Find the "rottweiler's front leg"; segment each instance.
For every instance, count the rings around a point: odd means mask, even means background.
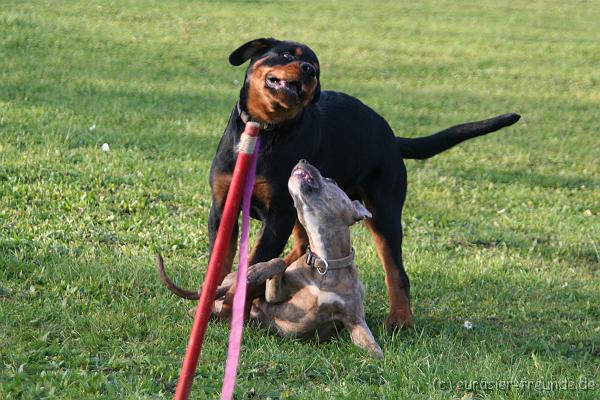
[[[213,194],[212,199],[212,205],[210,210],[208,227],[210,246],[210,254],[212,252],[223,213],[224,206],[231,180],[231,175],[227,174],[216,174],[211,181]],[[234,224],[231,237],[228,245],[227,254],[224,261],[220,281],[231,271],[236,252],[239,229],[237,219]]]
[[[292,232],[296,219],[296,212],[294,207],[290,203],[290,206],[278,211],[272,210],[266,217],[263,222],[258,238],[250,256],[250,264],[255,264],[261,262],[267,261],[280,256],[283,251],[288,240]]]
[[[210,244],[210,253],[212,256],[212,251],[220,223],[223,210],[224,198],[221,202],[218,197],[213,194],[213,203],[210,210],[208,227]],[[219,279],[220,286],[227,285],[231,286],[230,282],[224,282],[224,279],[231,271],[236,252],[238,235],[238,224],[236,220],[234,225],[231,237],[228,245],[227,254],[223,263],[221,276]],[[222,298],[228,291],[219,286],[216,295],[216,301],[222,302]],[[194,317],[196,312],[196,306],[188,311],[189,316]],[[219,312],[221,308],[219,304]],[[218,313],[218,312],[214,310],[212,311]],[[226,192],[222,195],[225,196]]]
[[[224,260],[221,274],[220,281],[229,273],[231,272],[233,263],[236,253],[237,243],[239,231],[237,220],[234,224],[227,250],[227,254]],[[218,230],[220,224],[222,212],[223,210],[213,204],[209,217],[209,238],[211,255]]]

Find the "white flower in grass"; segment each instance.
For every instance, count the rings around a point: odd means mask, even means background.
[[[471,330],[473,329],[473,325],[471,321],[465,320],[463,324],[463,327],[467,330]]]
[[[89,127],[89,131],[94,131],[96,129],[96,125],[95,123]]]
[[[109,145],[107,144],[109,143],[103,143],[101,147],[101,150],[105,152],[108,152],[110,149]]]

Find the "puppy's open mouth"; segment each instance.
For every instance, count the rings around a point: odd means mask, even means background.
[[[303,185],[306,185],[310,190],[318,188],[318,184],[313,176],[307,170],[300,167],[297,167],[292,173],[292,177],[300,179]]]
[[[275,77],[271,75],[268,75],[265,81],[267,86],[272,89],[279,91],[283,91],[287,93],[295,96],[299,98],[302,90],[301,83],[298,81],[293,81],[281,79]]]
[[[312,183],[314,182],[314,178],[312,176],[309,172],[302,168],[297,168],[293,171],[292,175],[294,176],[298,176],[310,183]]]

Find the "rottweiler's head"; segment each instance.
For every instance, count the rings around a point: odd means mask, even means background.
[[[238,66],[250,60],[240,98],[240,106],[254,119],[266,124],[278,124],[292,119],[299,115],[304,108],[311,103],[318,101],[320,93],[319,72],[319,62],[314,52],[307,46],[299,43],[288,41],[282,41],[271,38],[260,38],[245,43],[230,54],[229,60],[232,65]]]

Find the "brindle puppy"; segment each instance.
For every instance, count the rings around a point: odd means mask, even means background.
[[[319,339],[328,339],[342,326],[348,330],[354,343],[377,357],[382,357],[383,353],[366,323],[363,303],[364,291],[359,279],[351,242],[349,226],[360,220],[371,217],[371,213],[358,201],[353,201],[330,179],[321,177],[320,171],[302,159],[294,169],[288,181],[288,189],[293,199],[299,221],[306,230],[310,245],[308,252],[286,268],[284,260],[276,259],[250,267],[249,282],[252,287],[266,282],[265,294],[253,301],[251,317],[272,328],[281,335],[308,338],[318,335]],[[235,280],[233,272],[226,277],[218,292],[223,295]],[[220,313],[223,302],[222,298],[215,302],[215,313]]]

